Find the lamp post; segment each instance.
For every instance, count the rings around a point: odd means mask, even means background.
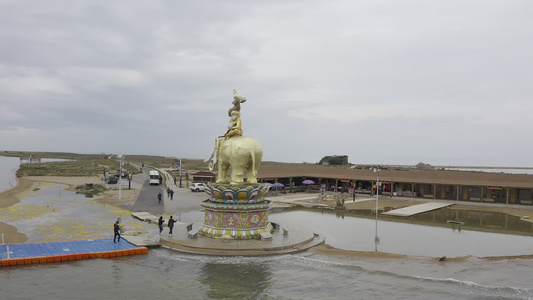
[[[119,176],[118,180],[119,184],[119,200],[121,200],[121,190],[122,190],[121,186],[122,170],[124,156],[120,151],[117,155],[117,157],[119,160]]]
[[[379,181],[380,169],[378,168],[373,168],[374,172],[377,173],[376,192],[376,205],[375,216],[376,220],[375,229],[375,250],[377,253],[377,245],[379,244],[380,240],[378,236],[377,230],[378,224],[378,212],[379,192]]]
[[[377,173],[376,191],[376,219],[377,217],[378,204],[379,198],[379,186],[380,182],[379,181],[380,169],[376,168],[373,168],[374,172]]]
[[[179,163],[180,161],[179,169],[180,167],[179,172],[179,188],[182,188],[182,160],[180,157]]]

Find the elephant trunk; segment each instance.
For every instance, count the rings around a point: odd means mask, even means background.
[[[218,160],[218,153],[219,139],[215,139],[215,144],[210,157],[203,162],[209,162],[209,166],[208,164],[209,171],[213,171],[216,168]],[[216,154],[216,161],[213,161],[213,157],[214,159]]]

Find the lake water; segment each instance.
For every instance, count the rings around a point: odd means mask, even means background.
[[[484,168],[444,168],[445,170],[456,171],[463,171],[476,172],[495,173],[499,173],[518,174],[533,174],[533,169],[514,169],[510,168],[506,169]]]
[[[187,255],[164,249],[151,249],[148,254],[108,259],[96,259],[81,261],[0,268],[0,298],[5,299],[140,299],[146,298],[165,299],[399,299],[533,299],[531,276],[533,260],[527,259],[484,260],[472,257],[464,261],[450,261],[440,262],[424,257],[416,257],[404,259],[381,259],[318,255],[311,252],[273,257],[211,257]],[[369,218],[352,218],[310,211],[301,212],[288,211],[271,215],[271,220],[283,223],[294,222],[318,231],[327,232],[327,243],[341,248],[361,242],[361,247],[374,249],[375,221]],[[378,250],[383,251],[395,243],[395,235],[412,230],[416,225],[379,220],[377,233],[380,238]],[[449,228],[419,226],[421,232],[454,231]],[[181,214],[181,221],[196,220],[201,213]],[[512,247],[505,238],[499,235],[488,240]],[[460,248],[470,237],[450,243]],[[415,247],[430,235],[413,240]],[[521,236],[522,240],[528,242],[533,238]],[[488,248],[486,244],[480,244],[478,248]],[[437,256],[441,253],[430,253],[426,255]]]
[[[18,168],[20,163],[19,158],[7,157],[0,156],[0,193],[9,189],[10,189],[16,185],[16,172]]]
[[[13,188],[16,184],[16,172],[20,165],[20,159],[17,157],[8,157],[0,156],[0,193],[9,189]],[[67,161],[64,159],[49,159],[46,158],[42,159],[42,163],[58,161]]]
[[[104,259],[0,268],[0,294],[3,299],[329,299],[532,299],[531,272],[533,265],[530,260],[485,261],[474,259],[464,262],[441,263],[424,259],[381,260],[375,259],[354,259],[303,254],[256,258],[236,257],[211,257],[183,255],[162,249],[154,249],[149,254],[109,259]]]

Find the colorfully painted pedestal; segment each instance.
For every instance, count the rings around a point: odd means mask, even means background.
[[[224,184],[208,184],[205,192],[212,197],[201,204],[205,209],[205,220],[198,232],[202,235],[213,238],[244,239],[261,239],[261,233],[271,233],[273,229],[272,225],[268,222],[268,212],[272,202],[263,199],[263,195],[268,191],[270,186],[267,184],[259,184],[235,186]]]

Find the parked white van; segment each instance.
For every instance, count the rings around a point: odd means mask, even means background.
[[[161,176],[159,172],[154,170],[153,170],[149,172],[149,181],[150,185],[154,184],[155,185],[159,185],[161,182]]]

